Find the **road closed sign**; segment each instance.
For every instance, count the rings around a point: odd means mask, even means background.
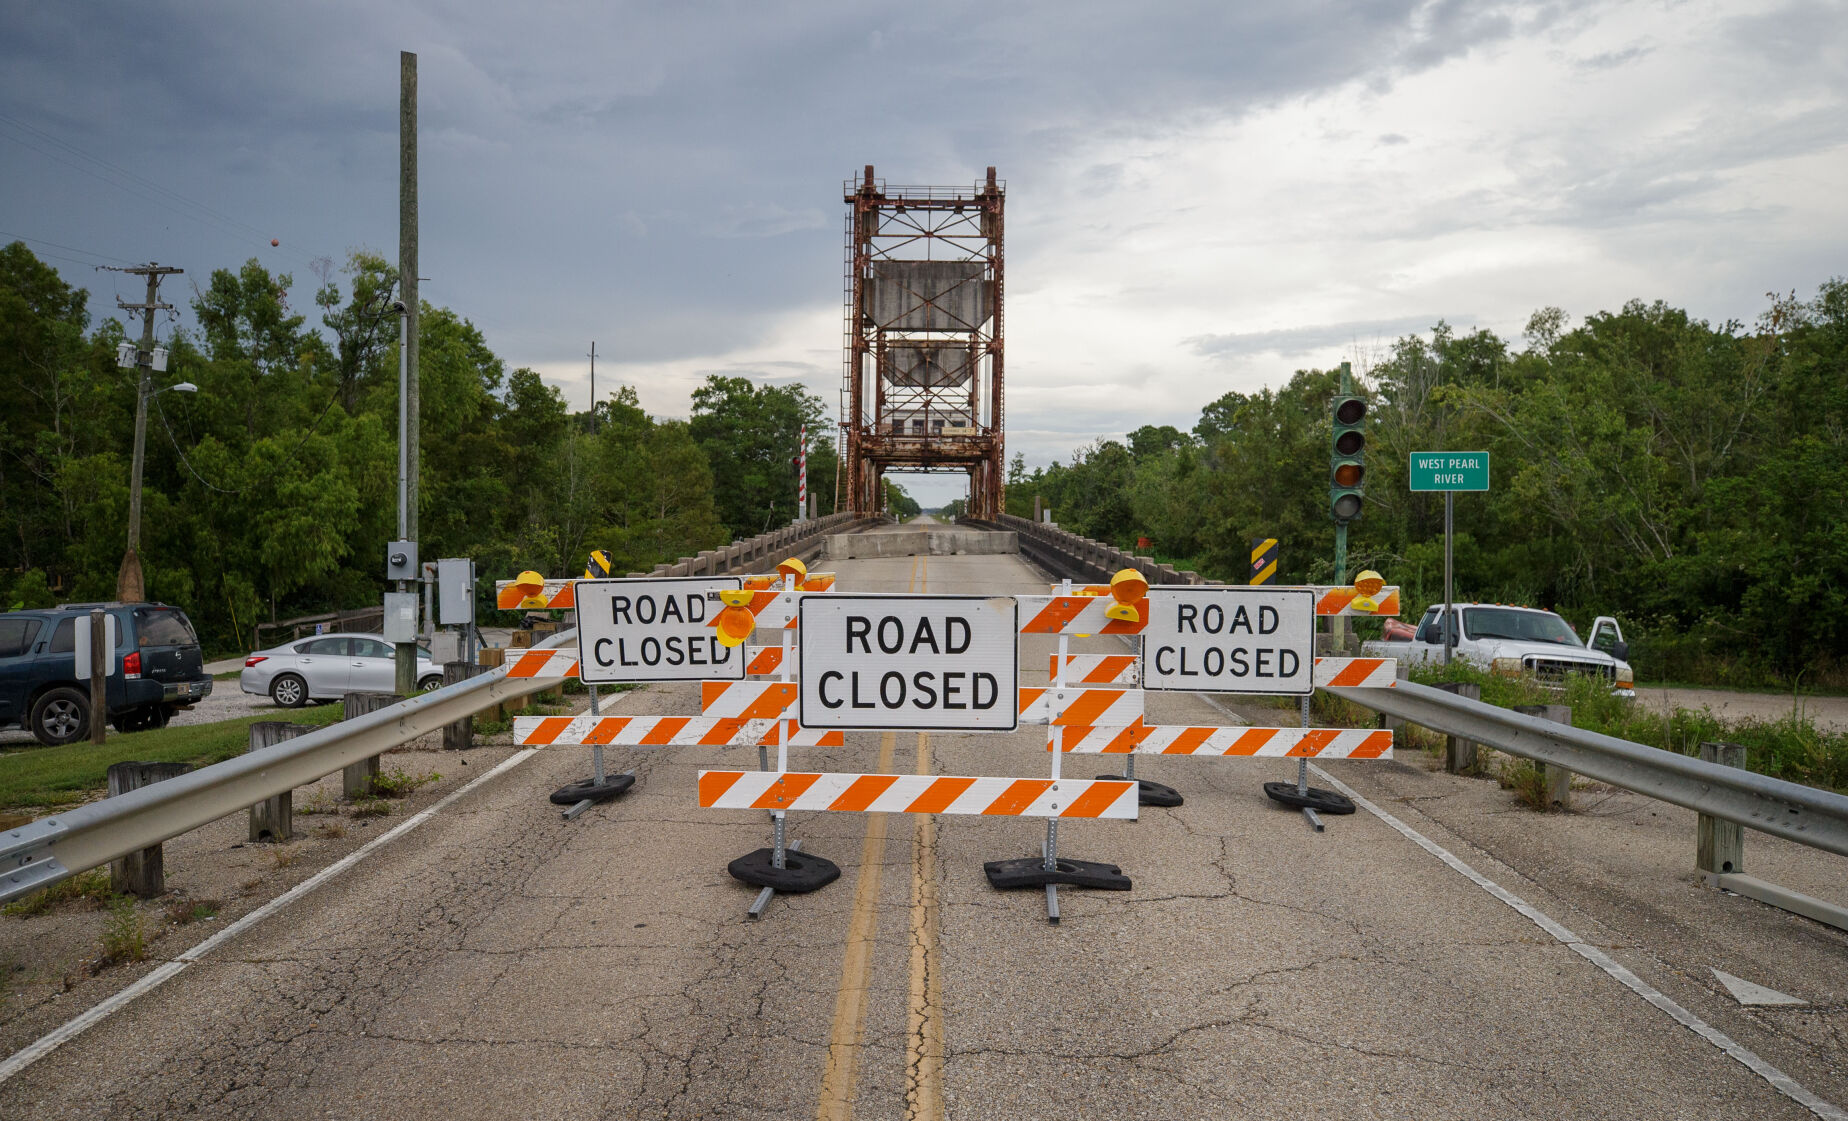
[[[802,597],[797,630],[802,665],[798,722],[807,729],[1011,731],[1018,726],[1017,603],[1012,597],[937,595],[833,595]]]
[[[1150,617],[1142,633],[1142,681],[1144,689],[1188,691],[1307,695],[1313,691],[1315,593],[1310,589],[1202,588],[1154,587],[1149,589]]]
[[[741,589],[741,580],[735,577],[581,580],[575,583],[581,681],[597,684],[662,681],[742,679],[744,675],[744,648],[723,646],[709,622],[723,606],[713,592]]]

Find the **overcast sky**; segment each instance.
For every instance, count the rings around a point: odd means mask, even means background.
[[[590,342],[597,341],[599,391],[633,383],[652,413],[684,417],[691,389],[709,372],[802,382],[834,405],[841,377],[842,183],[870,161],[890,184],[969,185],[992,163],[1008,185],[1008,441],[1037,466],[1147,422],[1189,427],[1212,398],[1282,383],[1295,368],[1379,357],[1395,337],[1444,321],[1517,338],[1535,308],[1562,306],[1575,321],[1633,298],[1661,299],[1715,321],[1756,319],[1772,289],[1807,295],[1848,268],[1848,6],[1841,3],[1086,3],[422,3],[60,3],[0,7],[0,242],[22,237],[72,283],[89,287],[98,319],[139,289],[91,266],[156,261],[186,268],[168,299],[251,257],[296,278],[296,306],[312,310],[313,262],[365,247],[396,259],[398,51],[420,55],[423,296],[474,321],[509,365],[535,367],[583,409]],[[903,480],[928,506],[959,494],[961,482]]]

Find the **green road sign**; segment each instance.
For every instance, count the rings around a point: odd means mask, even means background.
[[[1414,452],[1410,454],[1410,490],[1414,492],[1427,491],[1487,491],[1489,487],[1489,453],[1485,451],[1466,451],[1462,452]]]

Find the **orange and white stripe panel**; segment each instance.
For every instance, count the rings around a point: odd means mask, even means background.
[[[701,771],[698,776],[698,803],[701,808],[857,812],[932,813],[1022,817],[1136,819],[1138,815],[1137,783],[1129,780],[1021,779],[998,777],[944,777],[918,775],[738,771]]]
[[[725,681],[701,681],[701,716],[740,719],[777,718],[796,703],[798,687],[796,682],[764,681],[759,680]]]
[[[837,575],[831,572],[811,572],[798,586],[797,590],[805,592],[827,592],[835,590]],[[784,577],[779,574],[752,574],[741,577],[744,589],[756,591],[767,591],[782,587]]]
[[[1140,685],[1140,668],[1137,656],[1128,654],[1097,655],[1080,654],[1066,656],[1066,684],[1089,685]],[[1056,681],[1058,670],[1058,654],[1049,655],[1048,679]]]
[[[770,719],[741,720],[704,717],[657,716],[602,716],[582,715],[575,717],[516,717],[514,721],[514,744],[533,747],[566,745],[691,746],[776,745],[780,742],[782,721]],[[844,734],[838,731],[823,731],[799,728],[791,739],[791,747],[844,746]]]
[[[798,667],[797,649],[792,646],[787,651],[781,646],[746,646],[746,676],[766,676],[780,672],[786,660],[793,673]]]
[[[1141,621],[1129,622],[1107,618],[1105,611],[1116,601],[1110,596],[1055,595],[1051,596],[1024,595],[1016,597],[1019,607],[1019,634],[1136,634],[1144,630],[1150,611],[1146,596],[1135,603]]]
[[[1322,657],[1316,657],[1313,671],[1313,684],[1317,687],[1353,687],[1386,688],[1396,687],[1397,675],[1397,659]]]
[[[551,649],[537,650],[508,648],[503,665],[509,678],[571,678],[580,676],[580,667],[577,651],[573,649]]]
[[[1199,755],[1229,757],[1285,757],[1375,759],[1392,759],[1393,732],[1385,730],[1368,730],[1195,726],[1153,726],[1140,723],[1124,727],[1066,727],[1056,736],[1060,751],[1084,754],[1130,754]]]
[[[512,580],[496,581],[496,606],[502,610],[525,609],[571,609],[575,607],[574,590],[575,580],[546,580],[541,591],[532,595]]]
[[[797,624],[797,612],[800,599],[803,595],[814,593],[767,591],[754,591],[748,608],[755,617],[758,628],[779,629],[793,629]],[[718,614],[716,610],[706,623],[707,627],[716,627]]]
[[[1367,617],[1386,616],[1396,617],[1401,613],[1399,586],[1387,586],[1370,599],[1362,596],[1352,587],[1314,586],[1313,590],[1316,594],[1316,615],[1321,616],[1363,616]]]
[[[1021,723],[1061,726],[1127,725],[1139,722],[1144,714],[1144,693],[1142,689],[1097,687],[1024,687],[1019,688],[1019,718]]]

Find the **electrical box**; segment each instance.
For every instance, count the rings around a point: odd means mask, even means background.
[[[386,577],[390,580],[416,581],[419,577],[418,550],[416,541],[393,541],[388,545]]]
[[[385,641],[392,644],[412,643],[418,640],[419,595],[413,592],[397,593],[385,593],[383,629]]]
[[[474,582],[475,576],[473,561],[467,558],[449,558],[437,560],[437,623],[441,625],[464,625],[472,623],[475,618]]]
[[[437,631],[429,640],[430,660],[439,666],[464,660],[462,653],[462,635],[455,631]]]

